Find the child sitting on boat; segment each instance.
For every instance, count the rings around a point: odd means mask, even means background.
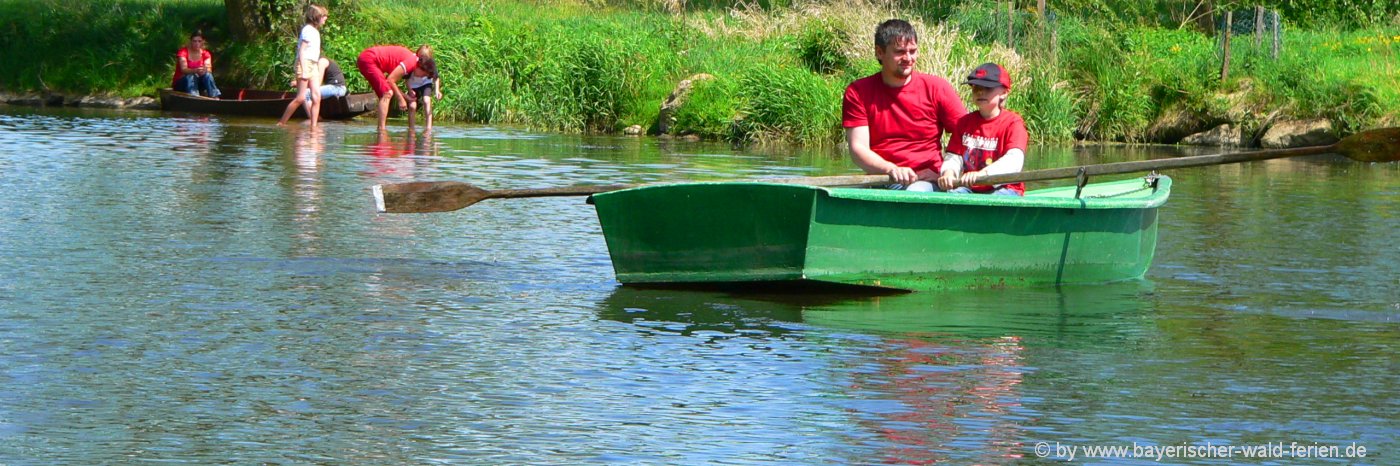
[[[1025,183],[1012,183],[993,186],[976,184],[978,179],[987,176],[1021,172],[1024,162],[1025,152],[1028,146],[1028,135],[1024,121],[1020,115],[1005,108],[1011,85],[1009,73],[997,63],[985,63],[978,67],[966,78],[978,111],[969,113],[958,120],[951,135],[938,182],[939,189],[952,193],[985,193],[1024,196]]]

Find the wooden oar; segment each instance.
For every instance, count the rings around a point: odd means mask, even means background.
[[[1334,152],[1361,162],[1400,162],[1400,128],[1384,128],[1353,134],[1332,145],[1184,157],[1037,170],[985,177],[978,180],[978,184],[995,184],[1073,178],[1083,175],[1088,176],[1142,172],[1158,170],[1245,162]],[[606,185],[527,189],[485,190],[463,182],[445,181],[441,182],[413,182],[373,186],[377,211],[393,213],[425,213],[459,210],[486,199],[560,196],[581,196],[637,187],[642,185]],[[820,186],[873,186],[891,183],[885,175],[849,175],[839,176],[749,180],[742,181]]]
[[[437,181],[433,182],[409,182],[374,186],[373,191],[378,211],[392,213],[420,213],[443,212],[461,209],[486,199],[568,196],[583,196],[624,189],[647,186],[652,184],[620,185],[585,185],[550,188],[486,190],[467,183],[455,181]],[[773,179],[735,180],[740,181],[818,186],[869,186],[889,184],[889,178],[883,175],[845,175],[833,176]],[[653,183],[654,184],[674,184],[677,182]]]

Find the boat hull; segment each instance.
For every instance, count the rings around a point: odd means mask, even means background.
[[[758,183],[694,183],[654,186],[604,193],[593,197],[618,280],[626,284],[665,284],[782,282],[807,281],[909,290],[1012,287],[1109,282],[1143,277],[1154,256],[1157,236],[1157,210],[1168,198],[1171,179],[1161,176],[1151,188],[1141,179],[1088,185],[1076,200],[1073,187],[1033,191],[1022,197],[907,192],[876,189],[834,188]]]
[[[223,92],[220,98],[213,98],[193,95],[164,88],[160,92],[161,110],[194,113],[203,113],[280,118],[287,106],[295,96],[295,93],[263,90],[229,89]],[[323,99],[320,114],[322,119],[351,119],[366,112],[375,111],[377,104],[377,99],[373,93],[363,93]],[[307,107],[299,107],[295,115],[301,117],[307,117]]]

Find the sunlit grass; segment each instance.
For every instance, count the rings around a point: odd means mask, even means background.
[[[878,71],[870,36],[876,23],[889,17],[909,17],[922,32],[920,70],[948,78],[965,94],[960,78],[982,61],[996,61],[1010,69],[1017,83],[1009,106],[1025,116],[1034,139],[1063,140],[1074,137],[1141,142],[1161,137],[1154,128],[1165,118],[1184,115],[1199,122],[1235,121],[1255,126],[1268,117],[1327,118],[1350,130],[1400,121],[1400,68],[1394,55],[1400,36],[1395,27],[1342,32],[1310,31],[1288,24],[1279,60],[1255,48],[1247,36],[1236,38],[1229,80],[1220,80],[1217,38],[1195,31],[1063,17],[1056,20],[1056,48],[1030,12],[1020,12],[1016,48],[1005,47],[998,11],[976,3],[937,2],[942,15],[918,11],[921,4],[863,0],[748,3],[578,0],[542,3],[499,0],[360,0],[334,11],[323,35],[323,53],[340,62],[354,91],[368,88],[353,67],[359,51],[374,44],[431,45],[438,60],[446,99],[435,106],[439,120],[521,124],[557,131],[616,131],[631,125],[654,128],[661,104],[677,83],[701,72],[715,77],[697,86],[669,132],[732,140],[840,144],[839,95],[849,81]],[[0,71],[0,89],[154,96],[156,89],[168,86],[173,54],[191,30],[201,26],[208,33],[221,85],[284,88],[291,75],[293,17],[266,40],[235,44],[228,36],[222,0],[0,0],[0,53],[8,62]]]

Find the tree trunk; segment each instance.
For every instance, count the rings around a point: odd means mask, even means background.
[[[224,0],[230,32],[235,40],[244,41],[250,41],[255,37],[267,32],[263,26],[259,24],[257,13],[257,0]]]

